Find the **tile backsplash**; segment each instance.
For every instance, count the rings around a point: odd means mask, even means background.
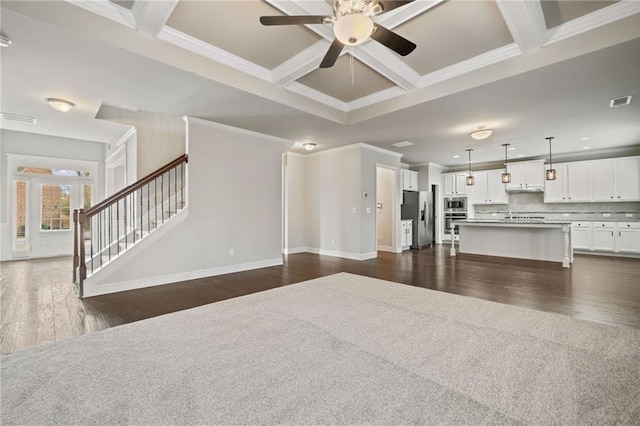
[[[621,202],[613,203],[601,202],[579,203],[544,203],[544,194],[540,192],[534,193],[509,193],[509,205],[473,205],[474,217],[478,219],[501,218],[510,211],[513,215],[530,216],[542,216],[548,220],[558,219],[562,220],[579,221],[640,221],[640,202]]]

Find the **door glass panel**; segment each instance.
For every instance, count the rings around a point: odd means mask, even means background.
[[[21,166],[17,166],[16,172],[22,174],[29,174],[46,175],[64,177],[90,177],[90,171],[75,170],[44,168]]]
[[[26,220],[27,204],[27,187],[25,181],[15,181],[15,205],[16,209],[15,220],[15,250],[25,250],[27,247]]]
[[[70,229],[70,207],[71,185],[65,184],[57,185],[42,185],[41,206],[42,211],[41,220],[41,230],[65,230]]]

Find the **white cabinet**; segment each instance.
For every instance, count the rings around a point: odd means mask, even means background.
[[[505,187],[501,180],[503,170],[501,169],[494,170],[482,171],[474,173],[475,179],[475,184],[469,193],[469,199],[471,200],[471,204],[508,204],[508,199]]]
[[[566,181],[567,185],[567,201],[572,202],[581,202],[590,201],[591,197],[590,195],[591,191],[590,185],[591,179],[591,171],[589,165],[581,162],[579,163],[568,163],[566,171],[567,175]]]
[[[616,200],[621,201],[640,200],[640,157],[628,157],[616,159]]]
[[[617,222],[618,236],[616,246],[616,251],[627,253],[640,253],[640,222]]]
[[[571,236],[572,234],[572,245],[574,249],[585,250],[592,250],[592,237],[593,227],[591,222],[576,222],[572,224]]]
[[[444,196],[458,196],[467,195],[466,179],[467,173],[448,173],[443,175]]]
[[[413,236],[413,220],[401,220],[401,248],[404,250],[409,249],[412,244]]]
[[[544,202],[549,203],[566,202],[568,198],[567,191],[567,164],[557,164],[553,166],[556,170],[556,180],[545,180],[544,198]]]
[[[540,189],[544,188],[544,160],[536,160],[532,161],[511,163],[509,165],[509,171],[511,174],[511,182],[506,184],[507,190],[528,189]]]
[[[593,242],[592,249],[596,251],[615,251],[615,243],[616,227],[614,222],[593,222]]]
[[[592,173],[592,184],[593,188],[592,201],[635,201],[640,200],[640,157],[624,157],[615,159],[601,160],[596,160],[591,163]]]
[[[418,191],[418,172],[413,171],[404,169],[402,171],[402,189],[408,191]]]

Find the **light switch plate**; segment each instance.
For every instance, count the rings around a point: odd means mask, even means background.
[[[366,209],[366,213],[369,213],[367,214],[371,213],[371,209],[367,207]]]
[[[352,207],[352,213],[357,213],[357,207]]]

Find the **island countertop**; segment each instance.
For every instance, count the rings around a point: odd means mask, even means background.
[[[511,220],[507,219],[488,220],[484,219],[469,219],[465,220],[452,221],[451,226],[459,227],[459,252],[472,254],[546,261],[561,263],[563,267],[569,267],[573,259],[573,253],[571,241],[571,221],[518,219]],[[455,249],[452,242],[451,254],[455,256]]]

